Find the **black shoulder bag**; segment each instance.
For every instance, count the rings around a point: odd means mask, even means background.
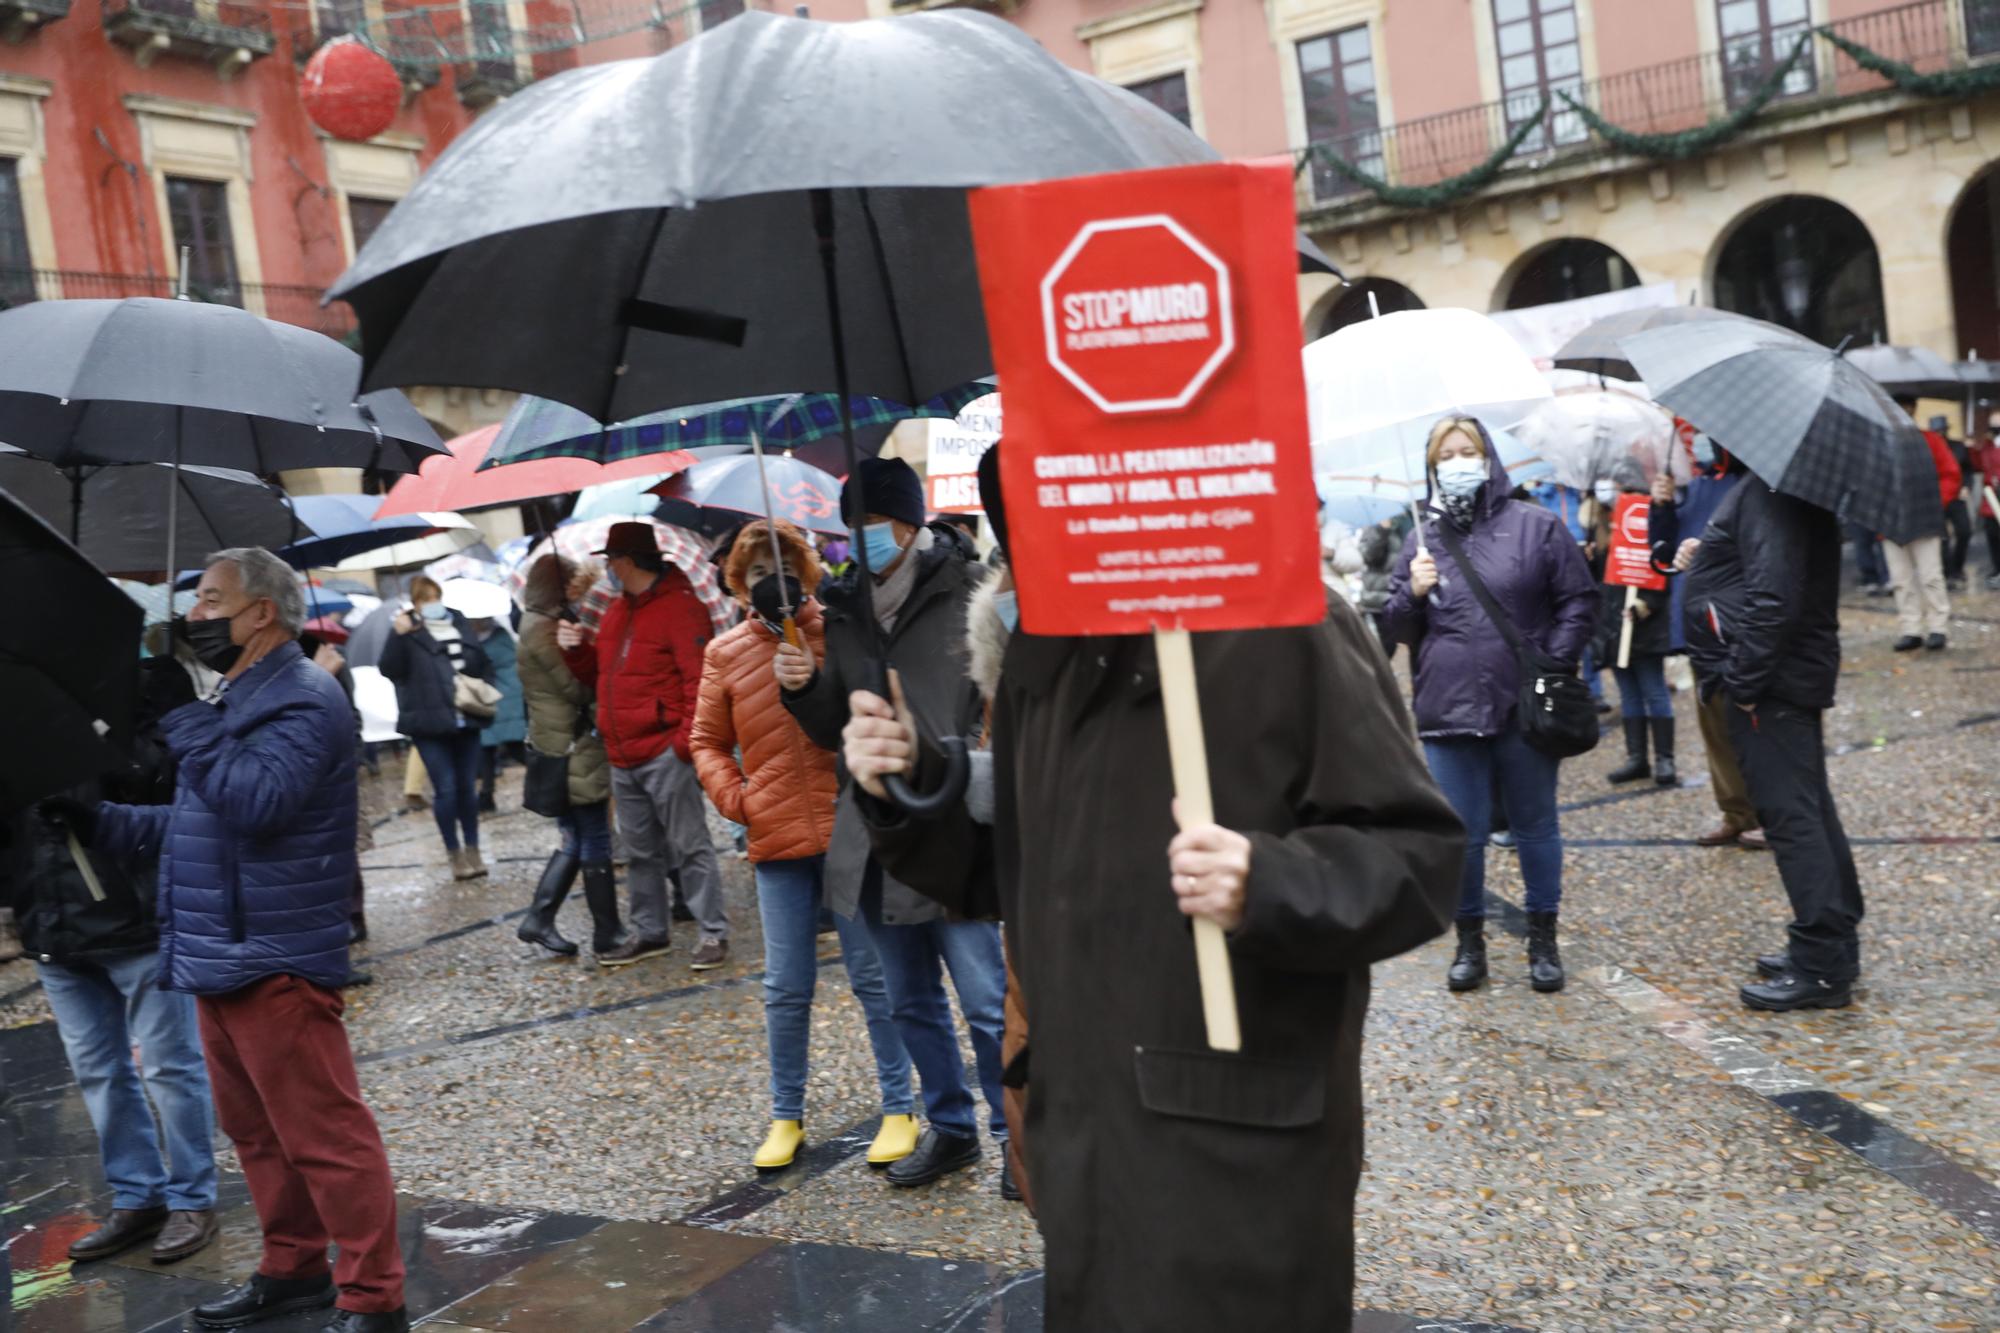
[[[571,809],[568,778],[571,757],[577,742],[587,731],[591,705],[587,703],[577,709],[571,742],[562,754],[547,754],[538,750],[530,740],[524,746],[526,769],[523,788],[523,806],[528,812],[549,817],[560,817]]]
[[[1513,650],[1520,673],[1519,719],[1526,742],[1538,751],[1558,759],[1578,756],[1596,747],[1600,736],[1595,705],[1587,688],[1572,666],[1554,662],[1526,643],[1485,586],[1447,522],[1437,523],[1438,533],[1489,619],[1494,623]]]

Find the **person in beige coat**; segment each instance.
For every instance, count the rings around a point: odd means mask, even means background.
[[[593,952],[601,954],[615,946],[620,935],[609,828],[610,775],[605,748],[595,727],[593,694],[570,670],[556,641],[557,624],[574,615],[569,604],[581,598],[595,580],[595,568],[551,552],[539,556],[530,567],[519,601],[524,614],[519,627],[518,670],[525,703],[531,768],[557,756],[567,759],[567,808],[555,816],[562,841],[545,866],[517,937],[561,956],[574,956],[579,948],[555,929],[557,911],[580,875],[593,923]]]

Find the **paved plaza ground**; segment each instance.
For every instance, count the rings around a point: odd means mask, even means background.
[[[1689,696],[1680,695],[1682,788],[1608,787],[1617,738],[1564,768],[1566,992],[1532,994],[1518,940],[1502,935],[1489,988],[1452,996],[1442,986],[1448,940],[1376,968],[1366,1073],[1369,1133],[1358,1220],[1361,1329],[2000,1329],[2000,593],[1960,596],[1949,652],[1895,656],[1888,601],[1848,599],[1840,706],[1827,717],[1831,770],[1869,898],[1859,1003],[1848,1011],[1755,1015],[1736,1003],[1752,954],[1782,945],[1783,900],[1769,855],[1691,845],[1713,818]],[[877,1108],[861,1017],[829,952],[821,969],[805,1154],[789,1172],[760,1180],[749,1164],[767,1116],[758,929],[748,864],[724,857],[735,934],[728,968],[692,974],[685,927],[671,956],[615,972],[538,957],[512,933],[552,834],[506,787],[486,838],[490,880],[453,884],[428,815],[401,815],[393,763],[367,794],[383,821],[367,856],[372,940],[358,952],[376,982],[349,992],[349,1028],[404,1198],[412,1315],[434,1330],[615,1333],[631,1330],[1026,1330],[1040,1327],[1039,1240],[1026,1212],[996,1197],[998,1160],[916,1192],[891,1189],[861,1161]],[[233,1159],[225,1157],[225,1242],[169,1270],[137,1257],[72,1270],[62,1253],[106,1202],[91,1134],[28,962],[0,967],[0,1220],[12,1282],[11,1327],[26,1333],[116,1333],[193,1328],[183,1313],[253,1267],[257,1230]],[[1491,882],[1505,924],[1519,931],[1520,882],[1510,854],[1493,852]],[[587,939],[581,903],[571,904],[562,928]]]

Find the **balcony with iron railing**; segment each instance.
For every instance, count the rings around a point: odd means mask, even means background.
[[[1317,141],[1306,151],[1334,155],[1391,186],[1421,188],[1478,168],[1517,131],[1525,131],[1520,148],[1495,180],[1496,185],[1566,163],[1617,154],[1618,148],[1598,135],[1562,98],[1551,95],[1544,110],[1537,92]],[[1716,51],[1579,83],[1569,95],[1621,131],[1645,135],[1676,134],[1698,129],[1744,107],[1791,52],[1794,40]],[[2000,0],[1921,0],[1828,25],[1827,30],[1922,73],[1948,72],[2000,60]],[[1793,67],[1777,81],[1760,117],[1773,123],[1884,93],[1894,85],[1818,36],[1811,36]],[[1319,211],[1337,214],[1364,210],[1377,202],[1373,193],[1315,156],[1309,166],[1311,198]]]
[[[210,62],[224,78],[275,49],[269,11],[263,4],[238,0],[102,0],[104,31],[112,41],[130,48],[142,68],[163,53]]]
[[[0,268],[0,309],[46,299],[151,297],[170,298],[177,294],[174,281],[164,276],[46,269]],[[322,307],[320,289],[312,286],[240,282],[204,290],[191,288],[189,298],[251,309],[272,320],[309,328],[343,341],[354,332],[357,322],[350,307],[341,301]]]
[[[0,39],[12,44],[17,44],[25,40],[41,27],[67,16],[71,8],[70,0],[0,0]]]
[[[284,7],[294,60],[302,66],[321,46],[339,37],[354,35],[365,42],[369,39],[368,6],[362,0],[313,0],[309,3],[287,3]],[[440,65],[433,59],[413,59],[406,51],[384,52],[407,89],[414,91],[436,86],[441,80]],[[395,7],[391,4],[383,7],[385,13]]]

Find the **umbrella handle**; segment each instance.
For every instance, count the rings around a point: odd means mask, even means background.
[[[792,615],[787,615],[782,622],[783,640],[791,647],[798,648],[802,646],[795,619]]]
[[[970,774],[970,761],[966,742],[961,737],[945,737],[937,741],[944,758],[943,780],[936,790],[927,794],[919,794],[900,776],[884,777],[884,785],[892,801],[909,815],[922,819],[942,813],[963,800]]]

